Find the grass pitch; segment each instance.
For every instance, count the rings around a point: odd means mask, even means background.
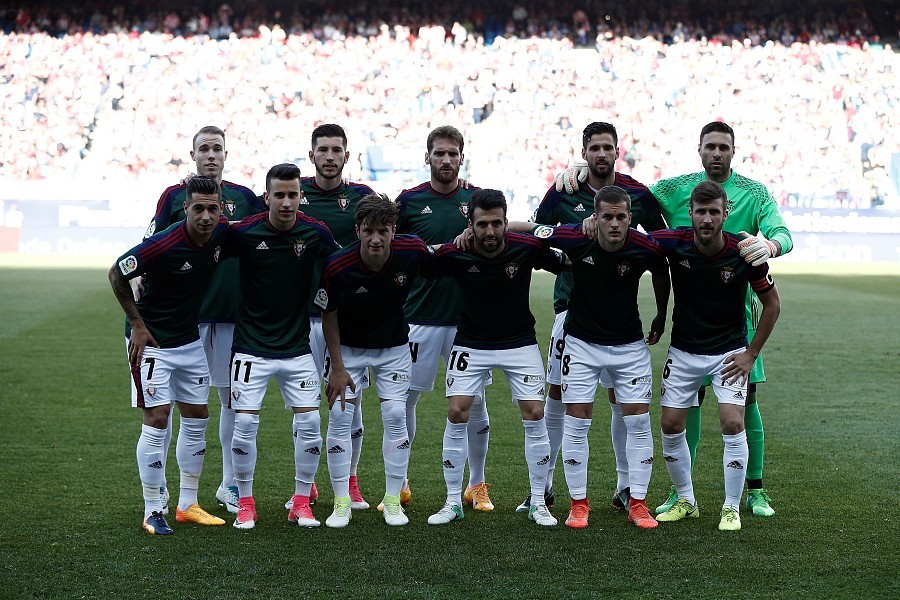
[[[721,442],[714,405],[706,404],[695,483],[702,518],[640,532],[608,505],[615,481],[605,399],[598,399],[592,431],[589,494],[593,507],[589,529],[539,528],[512,511],[527,490],[522,427],[502,374],[488,391],[493,433],[486,471],[496,509],[491,513],[466,512],[466,520],[443,527],[428,527],[425,519],[444,503],[440,450],[446,408],[442,387],[419,400],[417,433],[410,472],[413,494],[408,527],[388,528],[375,510],[357,512],[345,530],[304,530],[288,525],[282,505],[293,489],[290,420],[273,386],[262,413],[255,492],[261,522],[250,532],[174,524],[176,535],[162,539],[140,531],[142,504],[134,453],[141,418],[129,405],[121,313],[101,270],[0,270],[0,436],[5,457],[0,462],[0,557],[0,597],[316,598],[341,596],[371,598],[546,598],[641,597],[664,598],[900,598],[897,458],[900,427],[900,353],[896,340],[900,310],[900,277],[888,276],[779,275],[783,315],[766,349],[769,382],[760,388],[760,402],[767,431],[766,482],[779,514],[767,520],[742,512],[743,531],[731,535],[716,530],[722,497]],[[366,438],[359,472],[363,493],[374,507],[383,493],[380,417],[373,396],[364,399]],[[220,515],[212,498],[221,473],[216,410],[211,410],[207,457],[200,490],[201,504]],[[541,345],[549,339],[551,278],[538,273],[531,291]],[[656,437],[657,460],[648,498],[652,506],[663,500],[669,485]],[[322,495],[314,512],[322,521],[330,513],[332,498],[324,459],[317,478]],[[568,506],[561,463],[556,473],[557,506],[552,510],[562,522]],[[168,469],[170,488],[177,490],[177,470],[172,447]],[[656,378],[666,349],[653,348]],[[648,316],[653,302],[645,294],[641,306]],[[658,433],[657,398],[650,410]]]

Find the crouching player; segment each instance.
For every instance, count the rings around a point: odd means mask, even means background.
[[[386,490],[383,501],[383,516],[388,525],[397,526],[409,523],[400,503],[401,488],[406,480],[410,446],[406,422],[406,400],[410,382],[412,365],[408,339],[409,327],[404,316],[403,307],[413,283],[421,271],[426,271],[433,251],[418,237],[406,235],[396,236],[397,206],[385,196],[371,193],[360,200],[355,211],[356,229],[359,240],[331,256],[326,264],[316,302],[323,311],[323,333],[327,347],[326,368],[329,421],[326,442],[328,466],[335,496],[334,512],[326,521],[328,527],[345,527],[351,519],[350,472],[351,425],[362,391],[357,389],[368,368],[372,368],[379,397],[384,431],[382,447],[385,470]]]
[[[177,404],[181,417],[175,455],[182,475],[176,521],[223,526],[224,520],[206,513],[197,503],[197,495],[206,447],[205,434],[208,422],[209,371],[198,329],[200,307],[220,256],[221,245],[228,228],[228,221],[222,214],[221,189],[214,179],[198,176],[189,180],[183,205],[186,218],[147,239],[121,256],[107,273],[114,292],[127,317],[126,330],[128,357],[134,382],[133,406],[142,408],[143,424],[137,446],[137,459],[145,506],[143,527],[149,534],[168,535],[174,533],[163,516],[160,489],[164,483],[165,440],[172,403]],[[128,281],[139,276],[144,276],[144,293],[136,303]]]

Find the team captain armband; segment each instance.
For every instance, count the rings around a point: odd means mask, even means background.
[[[750,285],[754,292],[758,294],[767,292],[775,287],[774,281],[767,267],[763,269],[758,268],[754,269],[752,275],[757,276],[750,279]],[[758,273],[755,271],[763,271],[763,273]]]

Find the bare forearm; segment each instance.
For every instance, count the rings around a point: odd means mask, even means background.
[[[115,265],[108,272],[109,280],[114,293],[128,320],[133,324],[142,320],[134,299],[133,292],[130,285],[127,280],[120,275]]]
[[[344,366],[341,353],[340,342],[340,335],[337,316],[337,311],[322,312],[323,328],[323,335],[330,357],[332,370],[336,369],[343,370]]]
[[[762,310],[755,334],[748,347],[748,351],[755,357],[759,355],[764,345],[773,331],[780,314],[780,300],[777,290],[773,288],[772,290],[759,297],[762,305]]]

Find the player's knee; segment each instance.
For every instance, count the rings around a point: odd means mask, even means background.
[[[156,429],[166,430],[169,425],[169,405],[150,408],[144,409],[143,414],[143,424]]]
[[[735,435],[741,433],[744,429],[744,425],[742,420],[738,419],[725,419],[721,425],[723,435]]]
[[[456,424],[468,422],[469,414],[469,410],[460,406],[451,405],[448,410],[448,420],[452,423]]]
[[[685,419],[677,413],[670,412],[664,410],[660,422],[661,431],[665,434],[677,434],[685,431]]]
[[[566,405],[566,415],[581,419],[588,419],[592,418],[593,403],[571,403]]]
[[[562,401],[562,393],[561,386],[556,384],[552,384],[549,386],[548,397],[551,399],[557,401]]]

